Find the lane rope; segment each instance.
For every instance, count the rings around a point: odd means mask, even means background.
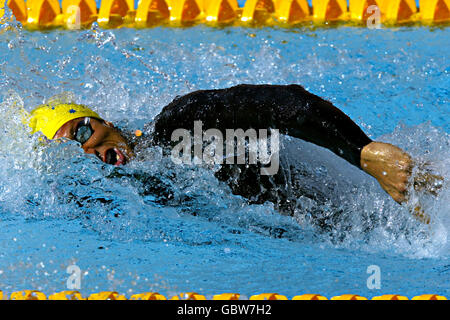
[[[79,291],[64,291],[51,294],[47,297],[44,293],[36,290],[25,290],[11,293],[9,300],[285,300],[289,300],[286,296],[275,293],[265,293],[253,295],[248,298],[237,293],[225,293],[214,295],[212,299],[208,299],[203,295],[193,292],[182,293],[168,298],[156,292],[148,292],[131,295],[128,299],[126,296],[113,291],[105,291],[91,294],[84,298]],[[317,294],[303,294],[294,296],[291,300],[328,300],[327,297]],[[448,300],[445,296],[433,294],[425,294],[421,295],[415,296],[410,300]],[[353,294],[342,294],[344,295],[330,297],[330,300],[370,300],[364,297]],[[375,296],[371,300],[409,300],[408,297],[394,294],[387,295]],[[0,300],[8,300],[8,297],[0,290]]]
[[[95,21],[103,28],[115,28],[126,27],[143,28],[161,25],[174,26],[186,26],[202,23],[214,26],[234,25],[245,26],[268,26],[272,25],[293,26],[302,23],[311,23],[315,25],[321,25],[333,22],[344,22],[356,25],[365,25],[369,27],[378,27],[382,24],[386,26],[411,23],[422,24],[450,23],[450,0],[420,0],[418,9],[415,0],[347,0],[321,0],[312,0],[312,7],[308,4],[307,0],[246,0],[244,7],[239,7],[237,0],[140,0],[136,9],[133,0],[102,0],[98,9],[95,0],[62,0],[61,6],[58,0],[8,0],[7,4],[16,19],[28,28],[37,29],[59,27],[70,29],[88,28]],[[0,9],[0,18],[5,14]]]

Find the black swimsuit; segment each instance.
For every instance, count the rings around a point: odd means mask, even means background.
[[[163,109],[153,123],[149,124],[147,131],[151,136],[152,143],[166,148],[172,145],[171,136],[174,130],[181,128],[193,131],[195,121],[202,121],[204,129],[215,128],[224,133],[226,129],[278,129],[280,133],[310,142],[328,149],[360,169],[360,154],[363,147],[371,142],[361,129],[346,115],[327,101],[307,91],[300,85],[239,85],[225,89],[197,91],[177,98]],[[260,174],[260,165],[224,164],[216,174],[217,178],[228,183],[234,193],[246,197],[252,203],[274,202],[281,211],[292,211],[290,198],[306,196],[319,201],[325,201],[325,196],[308,187],[296,187],[294,193],[286,191],[288,183],[292,188],[292,181],[286,182],[286,168],[281,168],[277,174],[270,176]]]
[[[251,128],[259,129],[266,128],[279,129],[281,133],[305,140],[329,149],[355,166],[360,167],[360,155],[362,148],[371,141],[357,125],[346,115],[327,101],[307,91],[299,85],[241,85],[226,89],[197,91],[178,98],[165,107],[157,117],[154,124],[154,141],[162,145],[169,142],[173,131],[178,128],[193,129],[194,121],[201,120],[206,128],[216,128],[223,132],[227,129],[240,128],[244,130]]]

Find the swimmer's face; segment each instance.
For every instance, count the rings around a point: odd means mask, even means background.
[[[126,163],[134,155],[126,140],[114,126],[109,122],[92,118],[84,117],[71,120],[62,126],[55,134],[54,139],[62,138],[66,138],[80,142],[84,151],[89,154],[94,154],[102,160],[103,162],[114,165],[121,165]]]

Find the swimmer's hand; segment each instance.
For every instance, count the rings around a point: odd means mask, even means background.
[[[405,202],[407,199],[407,194],[409,179],[411,175],[413,164],[412,158],[409,155],[399,148],[390,144],[378,142],[372,142],[364,147],[361,153],[361,168],[366,172],[377,179],[381,186],[396,202],[401,203]]]
[[[412,179],[410,179],[414,163],[413,159],[405,152],[401,149],[391,144],[379,142],[372,142],[364,147],[361,153],[361,168],[366,172],[377,179],[383,189],[398,203],[403,203],[408,201],[408,190]],[[439,184],[434,183],[437,181],[442,181],[443,178],[421,170],[415,178],[413,183],[416,190],[425,190],[436,195],[436,189]],[[430,218],[423,210],[420,206],[414,206],[411,212],[416,218],[425,223],[429,223]]]

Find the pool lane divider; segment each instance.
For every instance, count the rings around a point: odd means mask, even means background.
[[[132,295],[129,299],[125,296],[115,292],[106,291],[92,294],[87,297],[83,297],[78,291],[65,291],[52,294],[47,297],[44,293],[34,290],[25,290],[11,293],[9,300],[208,300],[205,296],[194,292],[183,293],[173,296],[169,299],[159,293],[151,292],[141,293]],[[289,300],[286,296],[274,293],[264,293],[250,296],[250,298],[242,297],[237,293],[224,293],[213,296],[212,300]],[[301,294],[293,297],[291,300],[329,300],[326,297],[318,294]],[[423,295],[415,296],[410,300],[448,300],[445,296],[433,294],[425,294]],[[361,296],[352,294],[343,294],[343,295],[331,297],[330,300],[370,300]],[[394,294],[388,295],[375,296],[371,300],[409,300],[408,297]],[[8,300],[8,297],[0,290],[0,300]]]
[[[11,10],[16,20],[32,29],[59,27],[73,28],[86,27],[96,21],[100,27],[108,28],[129,27],[143,28],[155,26],[162,24],[175,27],[203,23],[214,26],[238,25],[243,26],[264,26],[277,25],[292,26],[297,24],[311,22],[319,25],[334,21],[363,24],[369,20],[374,22],[374,13],[379,16],[380,23],[387,25],[395,25],[407,23],[419,23],[423,24],[450,23],[450,0],[420,0],[418,9],[415,0],[347,0],[329,0],[312,0],[312,7],[308,4],[307,0],[246,0],[244,7],[239,7],[237,0],[140,0],[136,9],[134,5],[134,0],[101,0],[100,8],[97,9],[95,0],[62,0],[61,7],[58,0],[8,0],[7,5]]]

